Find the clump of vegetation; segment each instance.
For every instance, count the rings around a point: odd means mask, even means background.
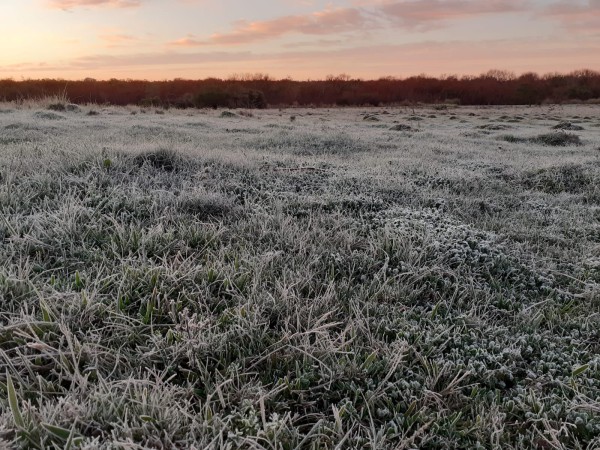
[[[523,176],[524,185],[528,188],[533,189],[552,194],[557,194],[565,192],[570,193],[583,193],[591,190],[600,185],[600,178],[594,175],[594,171],[579,164],[567,164],[569,165],[559,166],[527,172]]]
[[[511,126],[503,124],[497,124],[491,123],[493,124],[486,124],[478,126],[476,127],[479,129],[493,131],[506,130],[511,129]]]
[[[548,146],[577,146],[582,145],[581,139],[576,134],[557,132],[559,133],[554,133],[542,134],[529,139],[530,141],[536,143]]]
[[[519,143],[528,142],[528,138],[512,135],[503,135],[496,138],[499,140],[512,143]]]
[[[199,192],[186,195],[180,198],[178,202],[182,210],[189,214],[192,214],[200,220],[219,219],[228,217],[234,211],[234,201],[229,197],[215,193],[203,193]]]
[[[63,120],[66,118],[65,117],[61,115],[54,112],[48,111],[38,111],[34,113],[34,117],[38,119],[47,120]]]
[[[380,121],[380,120],[377,116],[370,114],[368,114],[363,117],[363,120],[367,121],[376,122]]]
[[[266,108],[267,102],[263,92],[258,90],[250,89],[237,89],[211,88],[199,92],[194,98],[193,104],[199,108],[211,108],[215,109],[223,107],[236,108],[242,108],[261,109]]]
[[[498,137],[499,140],[514,143],[522,143],[529,142],[546,146],[562,147],[567,146],[578,146],[582,145],[581,139],[576,135],[568,133],[559,132],[555,133],[542,134],[532,137],[526,137],[511,135],[503,135]]]
[[[176,151],[168,148],[160,148],[156,150],[142,153],[134,157],[133,162],[139,167],[147,165],[153,168],[168,172],[176,170],[181,160],[181,158]]]
[[[335,132],[324,134],[305,131],[295,132],[289,132],[294,129],[290,126],[290,130],[280,131],[275,134],[265,138],[261,137],[254,139],[252,144],[255,148],[277,152],[288,152],[297,155],[305,156],[314,155],[347,155],[368,150],[368,148],[361,140],[354,137],[345,132]]]
[[[67,110],[66,106],[62,103],[53,103],[49,105],[47,109],[52,111],[63,112]]]
[[[404,124],[396,124],[389,129],[392,131],[418,131],[418,130],[408,125]]]
[[[570,122],[564,121],[563,121],[552,127],[552,129],[558,130],[573,131],[582,131],[584,128],[578,125],[576,125]]]

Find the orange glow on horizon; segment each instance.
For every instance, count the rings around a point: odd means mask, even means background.
[[[497,68],[519,73],[569,72],[584,68],[600,71],[600,3],[588,0],[573,0],[568,7],[550,0],[541,0],[536,4],[514,0],[495,2],[480,0],[388,0],[384,2],[333,0],[320,8],[304,2],[274,2],[270,0],[256,0],[250,5],[239,0],[173,0],[169,5],[138,0],[20,0],[0,3],[0,15],[6,18],[4,28],[0,33],[6,43],[0,56],[0,78],[55,78],[76,80],[91,77],[101,80],[110,78],[161,80],[178,78],[199,79],[210,77],[226,78],[237,73],[265,73],[274,78],[321,79],[330,74],[346,73],[356,78],[375,79],[384,76],[405,77],[424,73],[433,76],[446,74],[475,75]]]

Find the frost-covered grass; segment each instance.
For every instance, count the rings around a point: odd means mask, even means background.
[[[64,109],[46,106],[0,104],[0,448],[323,448],[410,449],[414,448],[591,449],[600,447],[600,111],[596,106],[513,108],[270,110],[230,116],[221,112],[89,107]],[[559,148],[536,136],[558,136],[562,129],[581,140],[568,137]]]

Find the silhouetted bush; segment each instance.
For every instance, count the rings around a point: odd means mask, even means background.
[[[194,105],[198,108],[209,108],[230,107],[231,97],[227,92],[220,90],[209,90],[196,94],[194,101]]]

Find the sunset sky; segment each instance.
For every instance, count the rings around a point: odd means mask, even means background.
[[[564,72],[584,68],[600,70],[600,0],[223,0],[0,0],[1,29],[0,78],[129,78],[152,79],[227,77],[235,74],[266,73],[278,78],[319,79],[331,74],[345,73],[355,77],[406,76],[423,73],[432,75],[455,74],[478,74],[491,69],[504,69],[516,72]]]

